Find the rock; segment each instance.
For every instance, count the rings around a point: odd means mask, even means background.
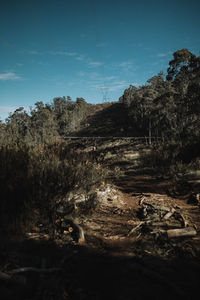
[[[110,202],[111,205],[118,204],[120,200],[119,201],[120,197],[119,192],[113,187],[110,185],[106,185],[98,189],[96,189],[97,199],[98,197],[98,202],[103,203],[107,204],[106,205]]]

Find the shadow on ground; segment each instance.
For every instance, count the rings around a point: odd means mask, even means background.
[[[166,194],[167,189],[168,189],[171,184],[169,180],[159,179],[150,175],[151,173],[147,171],[143,172],[142,172],[137,171],[129,169],[131,170],[126,171],[123,176],[119,176],[121,177],[113,180],[116,185],[124,192],[129,193],[151,193]]]
[[[18,267],[41,267],[41,261],[45,262],[45,268],[57,267],[62,269],[57,272],[49,274],[40,274],[32,272],[20,274],[26,277],[26,283],[22,286],[16,286],[16,284],[0,284],[1,299],[35,299],[61,299],[80,300],[84,299],[91,300],[113,299],[118,300],[147,299],[195,299],[199,292],[199,284],[200,264],[198,260],[186,258],[179,258],[171,260],[165,260],[154,256],[146,255],[137,258],[119,257],[112,256],[108,254],[103,254],[87,248],[74,245],[66,245],[58,246],[52,242],[27,241],[25,242],[4,245],[1,250],[1,269],[6,269],[4,271]]]

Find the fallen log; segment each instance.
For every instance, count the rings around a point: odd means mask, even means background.
[[[0,272],[0,280],[7,281],[9,281],[11,279],[11,275],[8,274],[1,271]]]
[[[167,220],[174,214],[175,210],[173,207],[171,210],[164,215],[163,219],[166,220]]]
[[[132,233],[136,231],[141,227],[143,226],[141,225],[151,225],[152,223],[152,221],[150,220],[146,221],[140,221],[139,223],[137,222],[135,227],[131,229],[131,230],[128,234],[127,236],[129,237]]]
[[[181,222],[182,225],[185,229],[188,225],[188,222],[185,217],[181,214],[179,213],[180,216],[182,221]]]
[[[12,275],[25,272],[32,272],[45,273],[49,273],[61,271],[61,269],[59,268],[43,268],[27,267],[21,267],[23,268],[14,269],[7,272],[7,274]]]
[[[50,239],[50,235],[49,234],[37,233],[33,232],[30,232],[26,233],[27,240],[28,239],[33,239],[38,240],[43,239],[48,240]]]
[[[0,272],[0,282],[3,282],[7,284],[8,283],[21,285],[25,285],[26,283],[26,277],[22,276],[23,275],[18,275],[5,273],[1,271]]]
[[[77,224],[75,224],[78,230],[78,243],[80,244],[84,244],[85,242],[85,237],[84,232],[81,226]]]
[[[176,219],[180,221],[182,227],[184,228],[189,227],[188,221],[185,217],[184,215],[179,212],[175,210],[174,213],[174,215],[175,219]]]
[[[139,204],[141,206],[143,203],[145,199],[144,195],[138,202],[138,206]]]
[[[144,201],[143,200],[140,204],[144,207],[148,207],[153,209],[154,210],[162,211],[167,212],[171,211],[170,210],[170,208],[160,205],[158,205]]]
[[[132,233],[139,229],[144,223],[145,222],[141,222],[136,226],[129,232],[127,236],[129,237]]]
[[[195,228],[191,227],[184,227],[186,228],[174,229],[167,230],[167,234],[168,238],[183,237],[192,237],[196,235],[197,234],[197,230],[196,232]]]
[[[85,237],[83,228],[75,221],[77,220],[69,219],[65,219],[65,223],[67,224],[67,223],[70,225],[66,227],[68,228],[66,228],[69,233],[71,233],[73,238],[80,244],[84,244],[85,242]]]

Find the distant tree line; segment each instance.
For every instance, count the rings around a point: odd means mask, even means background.
[[[124,117],[129,125],[133,130],[133,135],[146,136],[155,136],[160,137],[164,140],[175,140],[181,143],[193,143],[198,141],[200,137],[200,57],[196,56],[186,49],[176,51],[173,55],[173,59],[169,63],[166,77],[162,71],[157,75],[149,79],[145,85],[138,87],[131,85],[118,100],[125,106],[125,113]],[[67,135],[78,131],[81,125],[90,113],[90,108],[92,105],[87,103],[83,98],[77,98],[75,102],[68,96],[54,98],[52,104],[45,104],[41,101],[35,102],[35,107],[31,109],[29,114],[21,107],[17,109],[6,119],[5,123],[0,123],[0,137],[1,143],[5,143],[22,140],[28,143],[38,143],[48,141],[54,137]]]
[[[35,102],[35,107],[30,109],[29,115],[26,110],[22,107],[20,107],[14,111],[14,113],[10,114],[5,123],[1,123],[0,130],[0,135],[1,143],[6,143],[18,142],[22,140],[27,143],[43,143],[53,138],[66,135],[70,133],[78,130],[82,121],[84,121],[88,114],[88,108],[91,104],[87,104],[83,98],[77,98],[76,102],[72,101],[70,96],[65,97],[60,97],[54,98],[52,104],[45,104],[41,101]]]

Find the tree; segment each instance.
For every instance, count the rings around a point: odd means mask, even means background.
[[[48,140],[59,135],[58,132],[58,125],[57,123],[55,114],[50,105],[47,104],[45,105],[41,102],[35,104],[35,109],[31,110],[31,131],[33,140],[37,142],[41,142],[50,141]]]
[[[8,118],[6,120],[7,128],[7,135],[9,139],[9,140],[17,142],[18,141],[22,139],[26,140],[24,141],[29,141],[31,137],[31,133],[30,132],[31,128],[30,127],[30,118],[28,114],[24,109],[24,107],[20,107],[13,112],[15,113],[10,114]]]
[[[132,85],[124,91],[124,95],[119,99],[127,108],[127,112],[129,117],[132,121],[132,127],[137,128],[138,134],[149,135],[149,142],[151,143],[152,130],[158,135],[158,131],[155,125],[159,122],[156,120],[157,116],[155,112],[154,100],[160,96],[160,95],[165,93],[165,84],[163,72],[160,72],[159,74],[151,78],[147,82],[147,84],[142,86],[138,88]]]
[[[68,103],[72,103],[72,98],[69,96],[67,96],[67,101]]]
[[[185,48],[177,51],[173,55],[175,59],[169,62],[170,68],[169,66],[168,71],[167,80],[172,82],[176,92],[174,95],[174,102],[176,106],[176,111],[177,127],[180,135],[185,137],[185,132],[190,128],[195,131],[199,118],[200,103],[199,102],[200,90],[199,86],[200,78],[200,57],[197,57]]]
[[[169,67],[167,70],[168,74],[166,78],[168,79],[166,80],[176,80],[180,78],[184,74],[185,76],[189,69],[189,66],[191,66],[191,62],[194,60],[195,56],[195,55],[191,53],[188,49],[184,48],[182,49],[177,51],[173,53],[174,59],[169,62]]]
[[[86,103],[85,99],[81,97],[80,98],[76,98],[76,103],[80,105],[85,105]]]

